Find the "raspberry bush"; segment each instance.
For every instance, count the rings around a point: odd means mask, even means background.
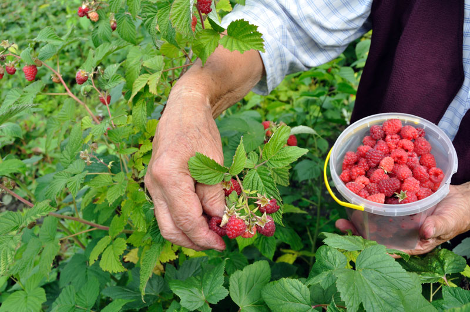
[[[266,311],[377,310],[392,311],[466,309],[470,300],[468,281],[470,270],[463,257],[470,257],[468,239],[455,248],[447,245],[425,256],[411,257],[359,237],[335,234],[334,221],[347,214],[330,198],[323,187],[322,170],[328,149],[348,124],[358,83],[370,43],[370,34],[350,46],[338,59],[308,71],[288,76],[274,92],[264,97],[251,93],[216,120],[224,147],[224,164],[197,153],[187,165],[196,182],[207,184],[221,184],[227,198],[224,216],[208,218],[209,228],[225,238],[227,250],[194,251],[163,240],[143,180],[151,154],[153,137],[170,89],[198,58],[204,63],[219,44],[233,51],[263,50],[263,39],[256,26],[239,19],[224,29],[219,20],[244,0],[155,0],[63,1],[43,2],[22,0],[1,2],[0,91],[0,311]],[[435,166],[420,128],[415,131],[391,125],[373,130],[346,164],[341,179],[361,196],[379,201],[397,187],[396,180],[416,179],[404,185],[415,192],[416,201],[429,195],[443,174]],[[395,260],[387,254],[401,255],[402,260]],[[390,154],[398,148],[407,153]],[[383,182],[391,173],[397,177]]]

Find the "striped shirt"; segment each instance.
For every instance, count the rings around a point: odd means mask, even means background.
[[[266,76],[252,90],[257,93],[265,95],[270,93],[274,88],[280,84],[286,75],[315,67],[335,59],[345,50],[350,43],[368,32],[372,28],[368,18],[371,12],[372,0],[246,0],[246,6],[237,5],[232,12],[223,19],[222,24],[225,28],[232,21],[244,19],[257,26],[265,41],[265,53],[260,52],[266,71]],[[465,0],[463,51],[463,62],[465,77],[462,87],[448,108],[438,125],[451,139],[455,137],[462,119],[470,106],[470,0]]]

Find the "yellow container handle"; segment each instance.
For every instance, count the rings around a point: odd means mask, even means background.
[[[336,196],[333,192],[328,182],[327,173],[327,168],[329,161],[333,148],[331,148],[326,158],[324,166],[324,179],[326,187],[329,193],[334,200],[340,205],[349,208],[355,209],[360,211],[364,211],[364,207],[362,206],[357,205],[341,201]]]

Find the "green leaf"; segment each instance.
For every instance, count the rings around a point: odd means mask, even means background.
[[[38,58],[42,61],[45,61],[51,58],[56,54],[58,50],[56,46],[52,44],[48,44],[44,46],[39,50]]]
[[[132,121],[135,126],[138,130],[145,131],[145,129],[147,118],[147,107],[146,103],[144,99],[137,101],[132,110]]]
[[[98,47],[105,42],[110,42],[112,37],[112,29],[111,29],[109,20],[105,19],[102,19],[97,23],[92,32],[91,37],[93,43],[95,47]]]
[[[69,312],[67,311],[74,312],[75,310],[75,289],[73,286],[69,285],[63,289],[57,299],[53,303],[51,312]]]
[[[99,174],[101,175],[98,175],[90,181],[85,184],[93,188],[107,187],[113,184],[113,181],[111,175],[103,174]]]
[[[193,33],[191,27],[192,16],[191,13],[191,5],[190,0],[175,0],[171,8],[170,17],[171,22],[174,28],[179,32],[186,38],[193,38]]]
[[[112,240],[110,236],[106,236],[102,238],[101,238],[93,249],[91,253],[89,258],[90,262],[90,265],[94,265],[93,264],[98,258],[101,253],[102,253]]]
[[[102,309],[101,312],[112,312],[121,311],[122,307],[127,303],[131,302],[134,300],[118,299],[114,299],[111,303]]]
[[[465,238],[463,241],[452,250],[455,254],[469,258],[470,258],[470,238]]]
[[[164,39],[174,46],[179,47],[179,46],[175,38],[176,36],[176,31],[172,26],[170,18],[171,2],[157,2],[158,9],[157,16],[158,25],[163,39]]]
[[[34,100],[38,93],[42,91],[44,87],[44,83],[41,81],[36,81],[25,88],[24,87],[22,95],[18,98],[18,104],[23,105],[32,104]]]
[[[346,268],[348,261],[345,255],[333,248],[328,246],[322,246],[317,249],[316,255],[316,261],[312,268],[308,278],[305,284],[308,286],[313,285],[319,283],[325,289],[329,288],[335,282],[336,278],[333,274],[336,269]]]
[[[370,39],[366,39],[361,41],[356,45],[356,49],[355,50],[357,59],[365,58],[366,57],[369,50],[371,44],[371,40]]]
[[[258,235],[256,239],[254,244],[258,249],[261,253],[264,256],[271,260],[273,259],[274,253],[276,249],[276,241],[274,237],[267,237],[262,235]]]
[[[341,67],[338,73],[339,76],[343,78],[349,82],[354,85],[357,82],[356,79],[354,71],[351,67]]]
[[[280,168],[270,168],[270,172],[276,184],[284,186],[288,186],[290,182],[289,180],[290,176],[289,173],[290,167],[282,167]]]
[[[454,287],[443,286],[442,290],[442,294],[443,298],[442,305],[444,309],[460,308],[470,303],[470,290],[466,290],[457,287],[453,288]]]
[[[88,279],[87,283],[83,286],[77,294],[76,297],[76,305],[80,306],[81,308],[90,309],[92,308],[98,297],[100,293],[100,285],[97,279],[93,277],[89,279]]]
[[[258,27],[244,20],[238,20],[231,22],[227,29],[227,35],[221,38],[220,42],[225,48],[231,51],[237,50],[241,53],[254,49],[264,52],[264,41],[262,38],[262,34],[257,31]]]
[[[6,211],[1,214],[0,215],[0,236],[19,229],[19,227],[21,227],[23,223],[23,218],[19,212]]]
[[[402,311],[400,296],[393,290],[407,290],[413,288],[414,284],[410,274],[405,271],[396,261],[387,254],[384,246],[380,245],[376,245],[365,248],[358,257],[356,263],[356,270],[344,269],[338,269],[333,272],[337,278],[337,288],[341,294],[341,298],[345,301],[348,310],[356,311],[361,303],[367,311],[378,311],[385,310]]]
[[[39,253],[42,247],[42,245],[39,239],[35,237],[32,237],[26,246],[26,248],[22,254],[20,259],[15,262],[8,273],[13,274],[18,274],[21,276],[27,276],[31,271],[35,265],[35,259]]]
[[[122,266],[120,259],[120,254],[121,256],[127,247],[125,239],[121,238],[117,238],[111,245],[109,245],[103,253],[100,263],[100,267],[105,271],[113,273],[123,272],[127,270]]]
[[[268,166],[272,168],[280,168],[285,167],[294,162],[299,158],[307,153],[308,153],[308,149],[305,149],[294,146],[289,146],[282,148],[279,152],[272,156],[267,163]]]
[[[262,291],[262,296],[269,308],[273,311],[284,311],[295,312],[314,311],[311,304],[310,297],[310,293],[307,287],[298,280],[288,279],[285,278],[278,281],[272,282],[265,286]]]
[[[285,243],[289,244],[293,250],[300,251],[303,247],[303,245],[302,240],[295,230],[291,228],[278,226],[275,233],[275,237]]]
[[[117,29],[116,29],[121,38],[126,41],[133,44],[136,44],[136,39],[137,35],[135,26],[131,16],[127,14],[123,13],[116,14]]]
[[[118,12],[122,5],[123,0],[109,0],[109,5],[111,12],[116,13]]]
[[[164,66],[164,60],[163,56],[159,55],[156,56],[147,60],[143,62],[143,66],[151,70],[154,72],[162,71]]]
[[[127,187],[127,181],[120,183],[118,183],[109,188],[107,192],[107,199],[110,205],[114,203],[120,196],[124,195]]]
[[[133,18],[137,18],[136,17],[140,10],[141,6],[141,0],[127,0],[127,4],[129,9],[129,11],[133,17]]]
[[[77,196],[78,191],[79,191],[84,180],[87,174],[87,171],[86,171],[82,173],[74,176],[68,179],[67,182],[67,186],[70,192],[74,198]]]
[[[256,169],[251,169],[246,175],[243,181],[243,187],[247,190],[256,191],[261,194],[276,198],[280,203],[281,201],[279,192],[273,180],[271,173],[268,168],[264,167],[259,167]]]
[[[190,172],[192,177],[198,182],[204,184],[210,185],[214,185],[222,182],[223,180],[224,174],[228,172],[228,168],[224,167],[219,164],[214,160],[200,153],[196,153],[195,157],[191,157],[188,163]]]
[[[4,275],[8,268],[13,262],[16,249],[19,244],[21,239],[21,235],[8,235],[2,234],[0,237],[0,276],[4,276]]]
[[[109,230],[109,236],[111,236],[111,238],[114,238],[118,235],[123,231],[126,224],[127,224],[127,220],[123,216],[115,215],[112,220],[111,223]]]
[[[192,47],[194,53],[202,60],[203,66],[209,57],[215,50],[218,47],[220,39],[220,35],[217,31],[210,29],[205,29],[199,32],[198,32],[196,36],[196,40]]]
[[[31,56],[32,49],[31,48],[27,48],[23,50],[20,55],[22,61],[23,61],[28,65],[35,65],[34,61]]]
[[[0,125],[0,137],[10,137],[23,138],[22,130],[20,126],[18,124],[14,123],[6,123],[2,125]]]
[[[144,74],[140,76],[134,81],[132,89],[132,94],[129,100],[129,102],[132,101],[132,100],[138,92],[144,88],[148,81],[150,76],[149,74]]]
[[[51,207],[48,200],[40,202],[39,202],[35,204],[32,208],[27,209],[26,212],[23,217],[23,226],[27,226],[30,223],[37,220],[37,219],[47,215],[51,212],[55,211],[55,208]]]
[[[423,295],[421,284],[418,275],[414,274],[410,274],[414,283],[414,287],[405,291],[397,291],[402,301],[404,311],[429,312],[438,312],[433,306]]]
[[[24,173],[26,170],[26,165],[21,161],[17,159],[9,159],[0,163],[0,176],[10,175],[13,173]]]
[[[231,298],[239,307],[241,311],[262,311],[267,309],[261,296],[261,291],[266,284],[271,280],[271,270],[267,261],[258,261],[247,266],[241,271],[237,271],[230,276],[230,286],[229,290]]]
[[[43,42],[52,44],[56,45],[60,45],[65,41],[62,39],[57,35],[52,27],[49,26],[42,29],[34,40],[34,41],[39,42]]]
[[[76,123],[71,132],[68,138],[68,142],[66,147],[62,153],[60,159],[61,164],[65,167],[67,167],[74,161],[76,156],[80,150],[83,143],[81,127],[80,123]]]
[[[242,138],[233,158],[232,166],[230,168],[229,173],[233,176],[240,174],[243,169],[244,169],[247,158],[243,142],[243,138]]]
[[[23,291],[24,290],[14,292],[9,296],[6,299],[2,304],[0,308],[0,311],[41,311],[42,305],[46,300],[46,294],[43,288],[34,288],[36,289]]]
[[[356,95],[357,92],[355,88],[350,85],[346,83],[340,82],[337,87],[337,92],[340,92],[353,95]]]
[[[163,244],[158,242],[152,244],[150,248],[142,256],[140,274],[140,280],[139,287],[142,297],[145,295],[145,291],[148,281],[152,275],[153,270],[158,260],[163,248]]]
[[[39,263],[39,272],[47,276],[51,270],[52,268],[53,262],[60,249],[60,242],[58,239],[56,240],[45,243],[43,251],[42,251]]]
[[[2,107],[7,105],[3,104],[4,105],[0,107],[0,124],[2,124],[9,119],[18,115],[25,111],[26,111],[35,106],[30,104],[26,105],[16,105],[9,107],[4,107],[6,108]],[[6,102],[7,98],[5,101]]]
[[[348,251],[360,251],[370,246],[377,245],[377,243],[373,241],[366,240],[359,236],[340,235],[333,233],[322,232],[324,233],[320,234],[326,237],[323,241],[327,245],[338,249],[342,249]]]
[[[148,80],[149,89],[149,93],[150,92],[155,95],[158,95],[157,87],[161,77],[161,71],[160,71],[151,75]]]
[[[289,139],[291,129],[286,126],[282,126],[275,130],[275,131],[270,139],[266,144],[263,150],[263,152],[262,156],[263,160],[269,160],[282,150],[287,143],[288,137]]]
[[[45,197],[49,199],[55,199],[55,198],[65,187],[69,178],[73,175],[72,174],[64,171],[60,172],[57,172],[53,177],[52,181],[47,187],[45,193]]]

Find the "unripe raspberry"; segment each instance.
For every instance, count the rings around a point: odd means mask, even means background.
[[[98,22],[99,20],[99,14],[97,12],[93,11],[91,12],[89,12],[88,15],[89,19],[94,22]]]
[[[273,218],[271,216],[267,216],[267,220],[268,220],[264,226],[265,227],[262,227],[258,225],[256,225],[257,231],[261,234],[268,237],[273,236],[276,228]]]

